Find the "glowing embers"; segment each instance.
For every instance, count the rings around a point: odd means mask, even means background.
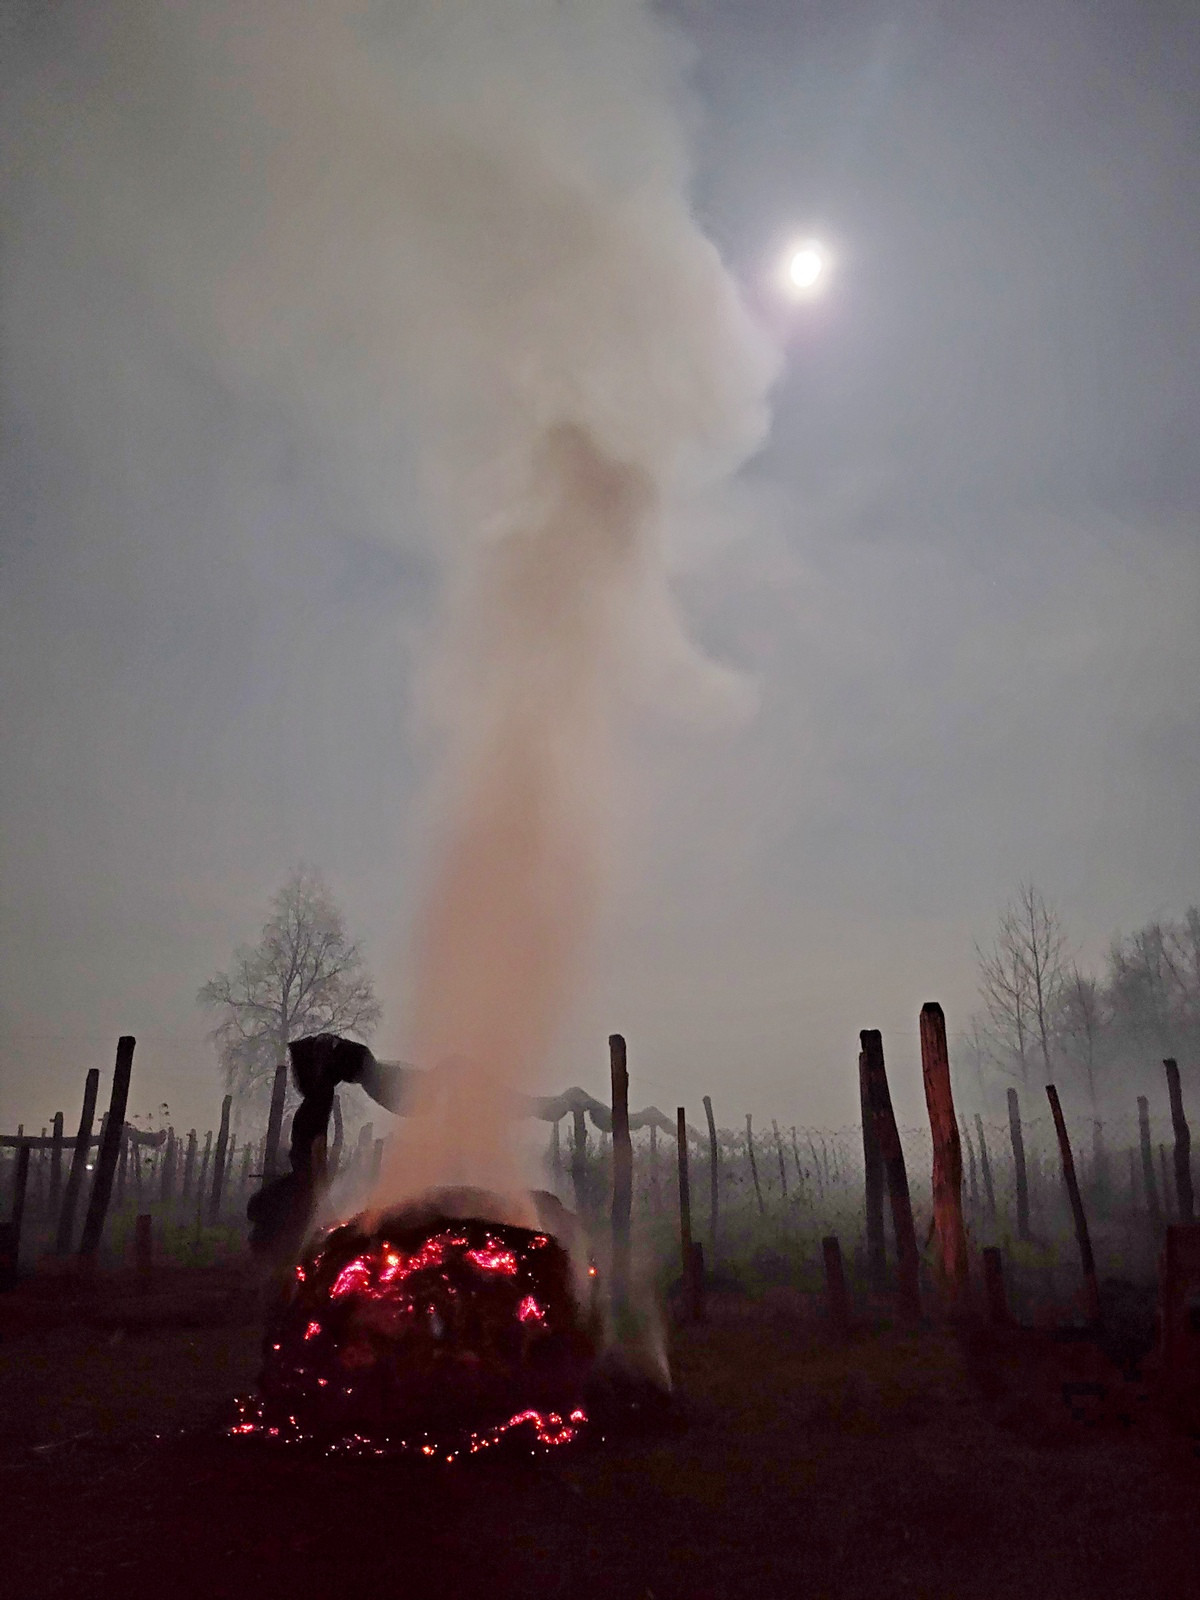
[[[384,1218],[371,1234],[357,1221],[332,1232],[298,1269],[268,1331],[259,1396],[244,1405],[233,1433],[370,1453],[413,1452],[442,1459],[477,1453],[505,1440],[537,1449],[570,1443],[587,1420],[579,1404],[595,1352],[575,1302],[569,1258],[550,1236],[493,1222],[400,1214]]]

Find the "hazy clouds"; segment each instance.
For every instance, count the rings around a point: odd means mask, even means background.
[[[553,1077],[601,1085],[604,1035],[627,1031],[634,1084],[666,1106],[705,1093],[796,1122],[849,1121],[858,1027],[882,1026],[897,1063],[913,1058],[919,1002],[940,996],[953,1027],[972,1000],[971,945],[1019,875],[1034,875],[1086,942],[1195,899],[1200,758],[1196,306],[1196,40],[1189,16],[1164,8],[960,8],[862,6],[823,11],[756,4],[675,6],[697,47],[699,212],[788,352],[769,446],[719,502],[678,521],[672,578],[699,640],[758,686],[758,716],[717,730],[663,709],[642,731],[619,893],[592,992],[563,1043]],[[374,427],[379,396],[335,386],[355,365],[328,333],[331,390],[362,425],[336,441],[262,350],[237,350],[255,330],[230,312],[216,363],[172,296],[189,264],[179,257],[147,284],[133,226],[171,241],[177,181],[188,204],[223,191],[189,142],[189,79],[151,74],[154,93],[128,100],[149,65],[99,35],[138,9],[95,6],[14,12],[4,135],[8,168],[0,649],[4,678],[3,1125],[75,1105],[83,1065],[106,1062],[118,1031],[138,1033],[143,1106],[167,1097],[187,1123],[212,1114],[196,988],[261,921],[269,894],[299,857],[325,869],[388,994],[398,987],[418,843],[412,816],[429,750],[413,718],[414,667],[439,584],[413,452]],[[786,330],[761,287],[767,261],[793,225],[828,228],[842,267],[829,299]],[[276,307],[308,305],[304,271],[337,278],[338,252],[299,225],[318,197],[300,193],[281,221],[296,230],[299,281],[276,286]],[[97,126],[139,153],[106,210],[80,130]],[[237,253],[219,214],[205,249]],[[231,116],[222,160],[236,164],[242,134]]]

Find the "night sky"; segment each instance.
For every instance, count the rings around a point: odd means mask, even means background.
[[[669,1107],[712,1093],[727,1126],[744,1114],[828,1127],[855,1120],[857,1030],[882,1027],[902,1115],[918,1114],[917,1010],[939,997],[954,1033],[975,1004],[974,950],[1019,879],[1032,877],[1061,910],[1083,961],[1099,962],[1112,935],[1200,898],[1200,448],[1200,161],[1200,9],[1159,3],[875,4],[681,0],[665,9],[692,42],[694,208],[783,355],[768,442],[735,478],[671,528],[672,578],[695,641],[741,676],[756,711],[721,720],[664,681],[633,730],[620,861],[589,984],[545,1079],[604,1091],[607,1033],[628,1035],[633,1099]],[[74,1115],[87,1065],[109,1066],[118,1032],[138,1035],[133,1109],[169,1102],[176,1125],[211,1124],[220,1088],[195,991],[263,921],[270,897],[298,861],[321,868],[367,950],[385,1008],[378,1053],[402,1048],[405,938],[418,879],[428,747],[415,685],[440,576],[420,529],[406,439],[361,435],[333,450],[290,403],[287,382],[247,391],[185,335],[122,235],[121,204],[143,184],[204,185],[170,78],[127,60],[120,84],[106,77],[106,19],[140,7],[12,5],[5,43],[1,642],[3,685],[0,1128]],[[86,147],[94,108],[133,82],[133,152],[108,189],[89,180]],[[823,297],[788,307],[772,286],[779,255],[798,233],[828,240],[836,261]]]

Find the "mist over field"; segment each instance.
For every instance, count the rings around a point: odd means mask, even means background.
[[[422,6],[390,7],[93,4],[10,7],[1,51],[4,202],[0,663],[4,679],[0,1129],[73,1113],[86,1066],[109,1070],[117,1034],[138,1036],[133,1106],[206,1128],[222,1090],[197,989],[258,934],[280,885],[301,861],[321,870],[365,953],[383,1009],[376,1054],[408,1053],[416,1021],[414,940],[442,835],[448,707],[493,685],[493,662],[446,656],[444,618],[471,618],[471,546],[447,548],[447,521],[495,539],[496,463],[528,461],[526,420],[587,422],[606,454],[648,480],[655,510],[646,568],[616,587],[619,629],[604,636],[621,735],[596,741],[563,794],[605,813],[602,895],[581,866],[590,929],[563,1012],[547,1012],[540,1088],[606,1090],[608,1033],[627,1035],[634,1103],[695,1106],[711,1092],[722,1115],[840,1128],[857,1120],[858,1029],[881,1027],[901,1120],[923,1120],[915,1021],[922,1001],[940,998],[954,1036],[981,1007],[977,956],[1020,883],[1036,883],[1061,917],[1072,960],[1102,976],[1111,937],[1181,918],[1200,898],[1200,647],[1194,264],[1200,230],[1186,18],[1031,3],[944,23],[932,8],[858,5],[825,14],[780,3],[568,6],[548,32],[536,7]],[[771,274],[797,231],[830,239],[837,273],[819,303],[781,306]]]

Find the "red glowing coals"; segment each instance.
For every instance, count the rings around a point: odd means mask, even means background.
[[[515,1275],[518,1270],[516,1258],[512,1251],[493,1245],[489,1242],[486,1248],[467,1251],[467,1259],[483,1271],[499,1273],[506,1275]]]
[[[268,1331],[266,1360],[249,1426],[246,1412],[234,1432],[378,1453],[407,1450],[444,1457],[475,1453],[507,1438],[537,1447],[564,1444],[575,1438],[586,1419],[579,1404],[595,1352],[577,1307],[569,1257],[552,1237],[498,1222],[400,1212],[389,1216],[370,1233],[356,1221],[330,1233],[296,1272],[286,1303],[279,1306]]]

